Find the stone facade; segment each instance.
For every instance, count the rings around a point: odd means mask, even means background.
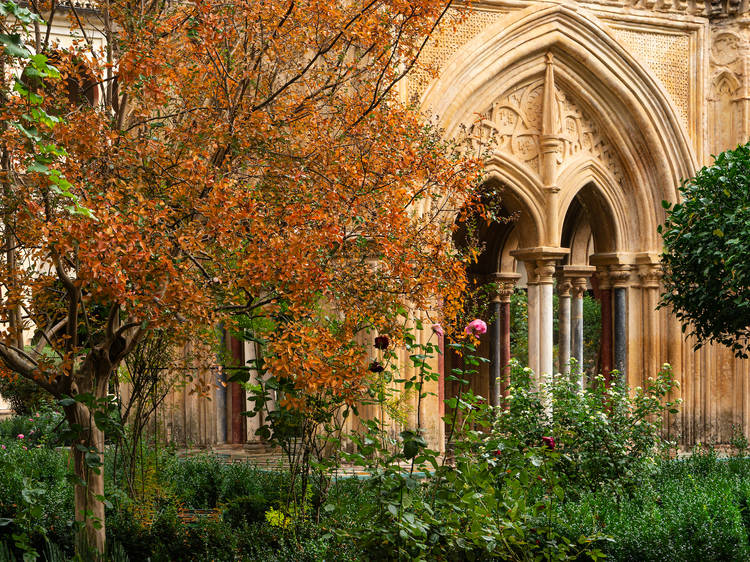
[[[438,78],[429,81],[419,74],[402,87],[403,99],[416,101],[437,118],[448,136],[470,131],[467,150],[489,150],[487,181],[497,187],[507,212],[517,214],[517,222],[495,233],[501,240],[490,240],[475,272],[481,276],[520,273],[529,296],[530,365],[543,376],[551,376],[553,346],[551,300],[553,272],[557,270],[565,323],[570,322],[570,285],[564,270],[595,269],[590,281],[577,279],[597,289],[604,315],[601,366],[621,369],[630,387],[639,386],[665,362],[671,363],[680,382],[681,412],[667,421],[668,431],[683,444],[730,441],[735,427],[750,434],[750,362],[736,360],[727,349],[712,346],[693,352],[694,341],[684,341],[679,324],[667,311],[655,310],[661,288],[659,224],[664,220],[661,200],[678,201],[677,186],[717,153],[750,139],[750,14],[747,0],[714,3],[658,1],[534,2],[510,0],[473,2],[468,17],[459,18],[459,6],[426,48],[425,59],[439,69]],[[491,370],[477,390],[491,394],[494,374]],[[561,345],[560,352],[570,358],[571,345]],[[563,330],[572,339],[577,328]]]
[[[501,319],[508,313],[507,293],[514,284],[529,291],[529,364],[543,377],[553,376],[552,292],[558,287],[570,345],[560,346],[561,364],[569,357],[581,358],[581,294],[595,287],[603,312],[601,368],[621,368],[630,387],[639,386],[669,361],[680,382],[681,411],[666,421],[667,432],[686,446],[699,442],[728,443],[736,426],[750,436],[750,362],[736,360],[728,350],[715,346],[693,352],[693,342],[684,340],[679,323],[667,312],[655,310],[661,288],[659,224],[664,220],[661,200],[677,201],[677,186],[719,152],[750,139],[750,13],[748,0],[709,3],[665,0],[606,0],[576,3],[484,0],[453,8],[421,56],[437,73],[415,72],[399,85],[403,101],[418,102],[450,134],[472,133],[465,150],[488,150],[487,182],[500,191],[503,207],[519,219],[495,234],[474,273],[485,279],[500,281],[501,292],[492,307]],[[238,385],[224,386],[218,379],[212,405],[199,405],[192,393],[176,393],[164,418],[167,435],[178,441],[206,445],[218,442],[253,442],[255,420],[239,421],[244,398]],[[480,350],[495,361],[474,383],[476,391],[496,402],[506,379],[508,323],[501,320],[485,337]],[[421,420],[429,441],[438,447],[444,440],[443,399],[457,390],[439,381],[421,405]],[[405,396],[403,405],[411,425],[416,421],[416,397]],[[445,373],[451,368],[449,356],[435,367]],[[361,415],[381,415],[370,406],[363,406]],[[233,350],[238,362],[252,350]],[[419,336],[426,341],[432,336],[427,330]]]

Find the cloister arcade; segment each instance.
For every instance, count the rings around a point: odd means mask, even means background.
[[[557,338],[557,363],[565,373],[571,357],[582,363],[582,294],[592,288],[601,305],[602,322],[599,367],[606,376],[615,368],[631,388],[643,384],[645,378],[656,374],[663,362],[670,362],[681,377],[684,344],[680,325],[666,311],[656,310],[660,290],[659,239],[657,227],[663,220],[662,200],[673,202],[678,198],[677,186],[697,168],[695,149],[662,85],[591,17],[574,6],[545,3],[504,17],[500,25],[490,26],[455,52],[440,77],[422,95],[423,106],[438,116],[448,135],[467,130],[472,150],[490,151],[486,181],[516,220],[488,231],[485,253],[471,273],[498,286],[491,315],[496,318],[483,348],[491,360],[488,374],[480,378],[478,392],[497,404],[507,382],[510,353],[510,296],[515,287],[524,287],[528,296],[528,363],[540,379],[554,376],[554,342]],[[553,333],[553,293],[556,289],[559,301],[558,334]],[[683,420],[671,419],[667,425],[676,434],[683,432]]]

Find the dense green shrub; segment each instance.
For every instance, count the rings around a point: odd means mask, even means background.
[[[0,520],[8,524],[0,526],[0,542],[14,543],[13,534],[25,534],[29,547],[40,553],[44,550],[46,540],[51,541],[66,551],[73,551],[73,506],[72,490],[66,477],[69,471],[66,454],[41,446],[29,446],[22,440],[0,444]]]
[[[14,442],[19,439],[28,447],[38,444],[43,444],[47,446],[60,446],[70,442],[66,438],[65,434],[69,426],[60,412],[46,406],[35,412],[11,417],[0,421],[0,442]],[[23,438],[18,437],[23,434]]]
[[[660,464],[659,469],[651,478],[645,478],[629,497],[620,498],[604,490],[586,493],[577,501],[560,505],[560,517],[556,518],[559,533],[576,536],[580,533],[604,532],[613,539],[601,545],[612,560],[635,561],[661,561],[746,560],[750,557],[747,508],[750,489],[750,462],[746,460],[718,460],[714,455],[699,453],[685,461],[667,461]]]
[[[214,508],[236,498],[261,495],[266,498],[269,504],[275,504],[282,500],[286,477],[283,473],[260,469],[247,463],[228,463],[220,456],[207,454],[181,459],[173,458],[163,466],[161,478],[169,483],[183,503],[188,507],[201,508]]]
[[[36,384],[23,377],[19,377],[14,380],[4,377],[0,377],[0,395],[10,404],[11,408],[16,415],[22,416],[38,410],[42,408],[51,406],[54,400],[51,394],[41,388]]]
[[[646,386],[633,389],[632,394],[616,376],[609,389],[600,376],[584,389],[580,389],[577,382],[560,375],[537,387],[531,370],[515,364],[512,370],[509,394],[494,421],[493,432],[502,440],[516,441],[521,446],[533,447],[540,443],[545,436],[553,438],[557,444],[557,448],[563,455],[557,468],[568,480],[572,490],[581,485],[593,490],[603,486],[623,488],[635,486],[652,471],[659,456],[671,444],[662,437],[661,416],[667,411],[674,411],[678,401],[670,402],[665,399],[676,384],[670,367],[666,364],[655,378],[648,380]]]
[[[673,205],[665,201],[666,220],[659,230],[663,237],[665,249],[662,258],[664,269],[662,305],[670,308],[681,322],[684,330],[696,337],[698,347],[707,342],[718,342],[731,348],[737,356],[747,357],[750,341],[750,264],[747,258],[750,242],[750,146],[745,144],[719,154],[712,165],[701,168],[692,179],[685,181],[680,187],[680,202]]]

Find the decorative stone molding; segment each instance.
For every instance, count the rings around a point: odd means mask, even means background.
[[[598,282],[598,289],[602,290],[612,289],[612,282],[610,278],[608,266],[596,266],[596,274]]]
[[[536,261],[536,267],[535,271],[539,284],[553,284],[556,268],[554,259],[541,259]]]
[[[571,293],[574,298],[579,298],[584,294],[588,287],[588,281],[595,272],[596,268],[592,266],[572,265],[561,266],[558,274],[564,281],[570,284],[570,289]]]
[[[641,288],[649,288],[658,289],[660,286],[660,282],[663,276],[663,271],[660,264],[646,264],[638,266],[638,274],[641,281]]]
[[[719,20],[724,18],[741,16],[750,12],[750,7],[746,1],[735,0],[616,0],[587,0],[585,4],[637,9],[659,13],[671,13],[703,17],[707,17],[711,20]]]
[[[558,276],[557,288],[559,296],[563,297],[567,297],[571,295],[571,292],[573,288],[573,285],[570,279],[566,278],[563,276]]]
[[[626,264],[609,265],[609,276],[611,284],[615,288],[624,288],[629,286],[631,266]]]
[[[528,248],[518,249],[510,252],[513,257],[525,263],[528,276],[528,283],[548,284],[552,284],[554,279],[556,269],[555,265],[557,261],[570,253],[570,250],[566,248],[542,247]]]
[[[521,277],[521,275],[517,273],[511,273],[504,272],[493,274],[492,278],[493,282],[497,284],[497,293],[493,298],[493,302],[509,303],[514,292],[518,281]]]
[[[566,163],[582,154],[586,154],[600,162],[622,185],[624,177],[620,163],[610,142],[594,121],[586,115],[572,95],[561,90],[554,82],[554,64],[552,55],[548,52],[545,56],[546,73],[544,79],[536,79],[513,88],[499,97],[482,116],[482,120],[470,127],[469,135],[473,140],[473,151],[478,153],[488,149],[508,154],[524,164],[541,178],[544,185],[556,189],[554,185],[558,171],[563,169]]]
[[[572,294],[573,298],[582,298],[586,291],[588,286],[588,279],[584,277],[580,277],[572,279]]]

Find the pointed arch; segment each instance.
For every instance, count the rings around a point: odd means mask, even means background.
[[[614,147],[625,176],[619,188],[596,183],[609,195],[619,231],[617,241],[620,251],[658,251],[660,247],[656,228],[663,218],[661,200],[677,201],[677,186],[697,168],[697,160],[677,112],[660,83],[617,42],[594,16],[577,6],[550,5],[541,9],[536,6],[508,16],[485,30],[457,51],[443,70],[441,77],[429,86],[422,98],[423,107],[438,116],[448,135],[455,134],[461,126],[473,122],[477,113],[485,112],[502,92],[508,92],[514,85],[531,82],[545,73],[545,55],[550,52],[555,56],[555,78],[561,89],[572,93],[589,116],[595,119]],[[559,182],[562,214],[581,186]],[[543,193],[530,191],[524,194],[530,209],[544,209],[547,202]],[[543,220],[539,226],[540,244],[559,245],[561,232],[546,232]],[[637,236],[627,232],[627,222],[635,223]],[[593,175],[599,172],[594,165],[589,171]]]

